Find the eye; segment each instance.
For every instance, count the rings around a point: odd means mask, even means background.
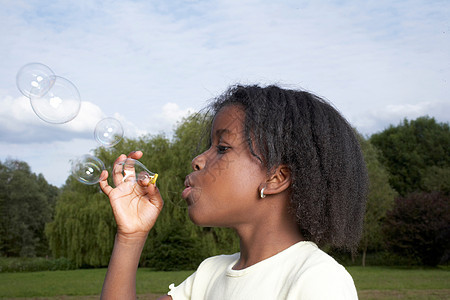
[[[221,145],[217,145],[216,148],[217,148],[217,152],[220,154],[225,154],[226,152],[230,147],[225,146]]]

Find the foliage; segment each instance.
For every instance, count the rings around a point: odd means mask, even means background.
[[[420,266],[421,262],[415,258],[397,254],[393,252],[387,250],[367,251],[365,258],[365,265],[361,265],[361,261],[359,260],[364,254],[364,253],[351,256],[346,252],[339,252],[335,251],[331,253],[332,257],[341,264],[347,267],[352,266],[360,266],[364,267],[369,266],[398,267],[407,267]]]
[[[65,257],[71,260],[79,267],[84,265],[93,266],[102,266],[107,265],[112,249],[115,232],[115,224],[112,215],[111,209],[103,194],[98,192],[87,195],[77,191],[72,191],[65,188],[58,200],[54,221],[47,225],[46,230],[54,257]]]
[[[368,171],[369,179],[369,186],[362,238],[359,247],[363,253],[362,258],[362,264],[364,267],[366,262],[365,260],[367,251],[377,251],[381,250],[383,243],[382,224],[384,220],[387,210],[392,207],[396,193],[389,184],[388,179],[388,173],[383,165],[379,161],[379,152],[369,141],[364,139],[362,136],[358,136]]]
[[[178,223],[157,235],[149,241],[149,250],[151,249],[154,251],[148,251],[144,266],[148,266],[154,269],[163,271],[186,270],[196,269],[200,263],[207,254],[202,244],[202,240],[191,236],[187,231],[180,227],[181,223]]]
[[[7,256],[18,256],[27,257],[42,256],[48,254],[48,244],[44,232],[45,223],[50,221],[53,215],[55,199],[58,193],[58,188],[48,184],[42,174],[37,175],[33,173],[27,163],[15,160],[7,160],[3,163],[0,162],[0,255]]]
[[[445,167],[431,166],[426,168],[422,177],[422,185],[425,191],[431,192],[434,191],[440,191],[447,195],[450,195],[450,167]]]
[[[0,272],[21,272],[44,271],[67,270],[75,269],[75,264],[71,261],[65,258],[52,259],[40,257],[36,258],[25,258],[9,257],[11,258],[0,257]]]
[[[389,181],[392,186],[400,195],[404,196],[412,192],[434,190],[445,186],[447,190],[450,185],[449,169],[450,167],[450,131],[448,123],[437,123],[434,118],[425,117],[421,117],[409,122],[406,118],[402,123],[397,126],[391,126],[382,132],[371,136],[370,141],[383,153],[382,162],[391,174]],[[432,176],[437,172],[439,176]],[[447,177],[440,177],[445,174]],[[439,183],[432,180],[439,180]]]
[[[398,254],[418,259],[425,265],[434,266],[449,259],[450,249],[450,198],[438,192],[427,193],[423,192],[410,194],[405,197],[400,197],[395,200],[395,204],[392,210],[388,212],[385,223],[384,230],[386,241],[391,250]]]
[[[191,170],[190,162],[194,155],[207,147],[207,140],[203,138],[208,127],[205,115],[192,115],[179,123],[172,141],[162,135],[146,136],[136,139],[126,139],[112,148],[99,147],[95,151],[95,155],[103,161],[110,174],[115,160],[122,153],[128,154],[131,150],[141,150],[145,155],[139,160],[152,171],[159,174],[157,185],[166,204],[149,235],[141,257],[141,265],[149,266],[155,269],[163,270],[192,269],[206,257],[220,253],[230,253],[238,251],[238,239],[231,230],[220,228],[201,228],[193,224],[188,218],[186,202],[181,198],[185,177]],[[54,257],[66,257],[75,261],[76,265],[106,266],[112,249],[116,227],[107,197],[100,192],[98,186],[86,186],[70,178],[66,182],[57,204],[55,220],[47,226],[47,233]],[[110,175],[109,183],[113,186]]]

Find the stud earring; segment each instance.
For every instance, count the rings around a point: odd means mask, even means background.
[[[265,187],[263,187],[260,192],[260,198],[265,198],[266,196],[264,193]]]

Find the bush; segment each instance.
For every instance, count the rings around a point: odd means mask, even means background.
[[[385,238],[388,248],[397,254],[406,256],[413,259],[418,259],[422,264],[430,266],[435,266],[440,263],[444,263],[449,260],[450,244],[450,198],[439,192],[425,193],[423,192],[410,194],[405,197],[400,197],[395,200],[394,208],[387,213],[384,229]]]
[[[13,257],[9,258],[1,257],[0,260],[0,272],[21,272],[44,271],[67,270],[75,269],[75,264],[71,261],[65,258],[50,259],[46,258],[23,258]]]
[[[202,240],[198,238],[193,237],[178,224],[173,224],[175,225],[153,238],[148,241],[151,245],[149,245],[153,251],[143,256],[141,266],[148,267],[158,271],[191,270],[196,269],[201,261],[207,256],[202,245]]]
[[[384,250],[379,251],[375,251],[367,252],[365,260],[366,262],[366,266],[382,266],[401,267],[420,266],[422,263],[415,258],[397,254],[395,253]],[[333,258],[341,264],[347,267],[352,266],[361,266],[361,261],[362,253],[355,253],[352,257],[352,253],[344,252],[337,250],[333,250],[331,251],[327,251]]]

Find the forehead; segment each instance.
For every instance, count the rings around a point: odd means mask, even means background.
[[[245,116],[245,114],[242,108],[236,105],[229,105],[220,109],[216,115],[213,121],[212,131],[211,134],[214,135],[220,133],[227,132],[240,133],[243,131]]]

